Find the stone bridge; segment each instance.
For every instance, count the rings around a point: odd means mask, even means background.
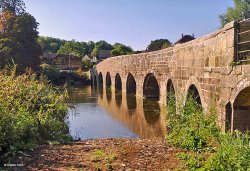
[[[157,98],[160,103],[167,104],[169,91],[173,91],[176,99],[176,103],[180,104],[184,104],[189,92],[193,92],[195,100],[201,105],[205,111],[209,110],[212,105],[216,107],[218,115],[218,122],[222,130],[233,130],[237,129],[243,131],[250,129],[250,67],[248,59],[250,51],[250,21],[247,20],[239,22],[232,22],[228,24],[223,28],[209,35],[181,44],[177,44],[169,48],[163,50],[138,54],[128,55],[109,58],[98,64],[95,69],[91,71],[91,78],[95,86],[115,89],[129,93],[133,93],[144,98]]]

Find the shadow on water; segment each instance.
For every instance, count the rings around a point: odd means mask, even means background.
[[[148,123],[153,125],[157,123],[160,118],[160,106],[158,102],[158,99],[143,99],[143,107],[145,118],[147,122]]]
[[[112,93],[111,88],[106,88],[106,98],[109,103],[111,102],[112,98]]]
[[[135,113],[136,113],[137,104],[136,97],[134,94],[126,94],[126,99],[127,103],[128,113],[131,115]]]
[[[133,138],[137,137],[146,138],[150,138],[163,137],[166,130],[165,120],[165,116],[163,108],[158,102],[152,99],[145,99],[137,97],[133,94],[126,94],[120,91],[116,91],[109,88],[104,91],[104,89],[87,87],[80,88],[73,88],[70,92],[69,88],[69,99],[68,101],[74,112],[69,112],[69,123],[72,137],[77,135],[82,139],[99,138]]]
[[[116,90],[115,91],[115,97],[116,103],[118,107],[121,107],[122,103],[122,91]]]

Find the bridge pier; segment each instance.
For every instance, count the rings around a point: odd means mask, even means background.
[[[221,29],[208,35],[183,44],[177,44],[172,47],[159,51],[114,57],[105,60],[97,65],[96,71],[91,74],[102,74],[104,88],[107,84],[106,81],[107,73],[110,73],[111,83],[111,88],[115,90],[115,78],[118,73],[120,75],[122,86],[122,91],[127,92],[128,77],[130,73],[133,76],[136,83],[136,95],[142,97],[158,97],[160,103],[166,104],[170,88],[175,91],[176,103],[180,104],[184,104],[186,100],[188,92],[194,91],[196,100],[201,104],[205,111],[209,110],[212,106],[216,108],[218,116],[218,124],[222,130],[233,129],[245,130],[250,127],[250,113],[249,109],[250,103],[248,99],[250,99],[250,94],[248,88],[250,85],[250,63],[243,60],[239,61],[239,57],[250,58],[250,53],[244,53],[242,57],[239,47],[237,38],[239,22],[231,22]],[[171,80],[171,86],[169,86],[169,80]],[[248,34],[245,39],[250,37]],[[229,106],[229,102],[231,105],[231,110]],[[250,24],[245,26],[250,26]],[[250,45],[245,47],[250,47]]]

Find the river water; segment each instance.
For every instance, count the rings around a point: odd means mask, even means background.
[[[145,99],[131,95],[118,91],[107,89],[101,89],[99,90],[90,86],[84,86],[86,87],[68,88],[69,96],[68,102],[70,105],[68,116],[68,121],[70,132],[74,139],[92,139],[115,138],[155,138],[164,137],[164,133],[166,132],[165,117],[165,108],[155,100]]]

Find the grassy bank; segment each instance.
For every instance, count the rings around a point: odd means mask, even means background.
[[[45,143],[62,142],[70,140],[68,134],[68,127],[64,121],[67,114],[67,106],[64,101],[67,94],[49,84],[46,79],[37,79],[37,76],[27,72],[21,75],[16,75],[16,70],[15,69],[6,69],[0,72],[0,149],[0,161],[5,162],[10,157],[18,153],[22,153],[22,151],[33,149],[36,145]]]
[[[190,152],[181,153],[177,153],[177,157],[183,162],[184,168],[187,168],[191,170],[233,170],[250,170],[250,143],[248,134],[237,131],[233,133],[222,133],[217,126],[216,121],[217,114],[213,107],[206,113],[203,111],[201,106],[190,96],[187,100],[186,104],[182,106],[176,106],[175,101],[173,96],[169,96],[171,97],[168,104],[167,124],[169,128],[169,132],[166,136],[168,142],[174,145],[183,149],[186,149]]]

